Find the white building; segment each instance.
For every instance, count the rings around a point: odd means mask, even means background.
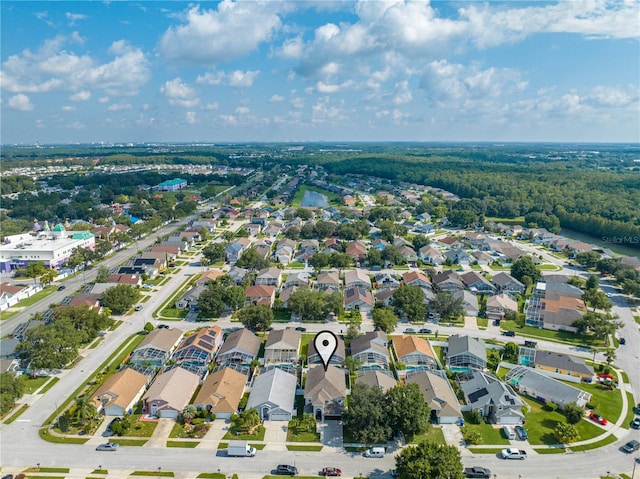
[[[23,268],[31,262],[43,262],[46,268],[56,269],[63,265],[71,255],[75,247],[86,248],[93,250],[95,246],[95,236],[89,231],[66,231],[63,225],[59,224],[51,231],[43,231],[35,233],[25,233],[17,235],[7,236],[0,246],[0,272],[5,273],[18,268]]]

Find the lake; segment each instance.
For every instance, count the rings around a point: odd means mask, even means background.
[[[306,190],[301,201],[301,207],[327,207],[329,203],[327,196],[312,190]]]

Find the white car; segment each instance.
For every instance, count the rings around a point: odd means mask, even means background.
[[[524,460],[527,456],[527,455],[526,451],[517,449],[518,448],[510,448],[506,449],[501,450],[501,457],[504,459],[513,459]]]

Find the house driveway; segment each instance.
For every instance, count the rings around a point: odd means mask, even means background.
[[[323,423],[319,423],[318,426],[320,433],[321,442],[324,446],[335,447],[342,447],[343,443],[343,430],[342,421],[336,420],[327,420]]]
[[[176,422],[174,419],[164,418],[159,418],[158,423],[151,437],[143,447],[166,447],[166,442]]]
[[[288,423],[285,421],[264,421],[265,432],[264,441],[267,444],[264,450],[286,450],[286,442],[288,427]]]

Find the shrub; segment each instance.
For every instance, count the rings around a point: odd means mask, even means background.
[[[204,423],[205,421],[205,419],[201,417],[198,417],[191,420],[191,424],[195,426],[195,425],[199,425]]]
[[[597,398],[593,397],[592,396],[587,406],[588,409],[597,409],[598,405],[598,401]]]
[[[473,424],[481,424],[483,420],[483,416],[481,412],[478,410],[474,410],[469,413],[470,422]]]

